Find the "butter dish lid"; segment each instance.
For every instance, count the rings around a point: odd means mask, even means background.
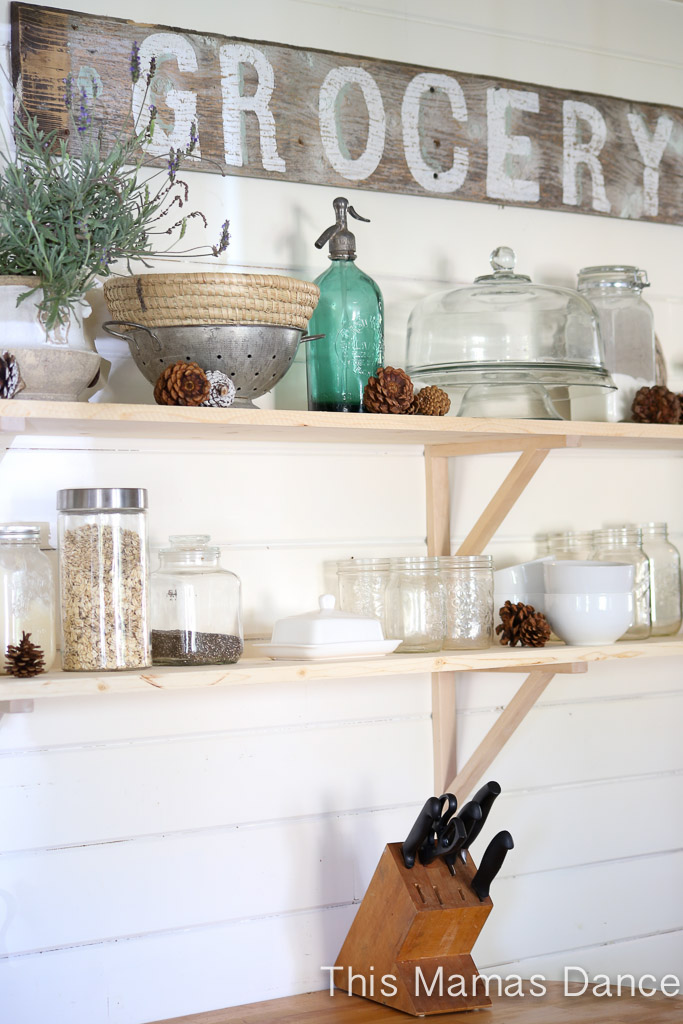
[[[316,645],[380,641],[384,639],[381,622],[376,618],[358,615],[335,609],[335,597],[329,593],[319,597],[319,610],[281,619],[274,624],[271,643],[285,645]]]

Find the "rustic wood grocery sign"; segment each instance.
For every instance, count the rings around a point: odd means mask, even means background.
[[[160,158],[189,143],[191,123],[197,123],[199,140],[194,166],[204,171],[447,198],[683,224],[683,110],[381,60],[146,25],[19,3],[11,4],[13,73],[29,112],[37,114],[44,126],[67,129],[63,81],[68,75],[91,96],[96,92],[96,116],[109,136],[134,116],[146,120],[149,103],[158,108],[157,126],[149,155]],[[143,75],[134,87],[129,73],[132,43],[138,42]],[[146,71],[153,56],[158,69],[146,96]]]

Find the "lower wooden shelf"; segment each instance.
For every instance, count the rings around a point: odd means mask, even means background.
[[[559,643],[552,643],[543,648],[509,648],[496,645],[481,651],[443,651],[432,654],[398,654],[372,659],[315,661],[274,661],[260,657],[250,657],[248,652],[237,664],[228,666],[172,667],[157,666],[135,671],[81,673],[69,672],[51,672],[27,679],[0,678],[0,702],[27,699],[88,696],[169,690],[185,690],[244,685],[289,683],[302,680],[309,682],[348,678],[499,670],[522,671],[536,668],[588,664],[607,660],[683,656],[683,639],[677,637],[618,643],[604,646],[574,647]]]
[[[683,1014],[683,997],[657,993],[651,996],[625,995],[618,997],[594,996],[590,989],[583,995],[567,996],[562,982],[545,982],[546,995],[530,996],[527,982],[524,996],[492,996],[493,1005],[491,1009],[439,1014],[435,1019],[441,1024],[465,1024],[476,1020],[478,1024],[572,1024],[638,1024],[647,1019],[648,1024],[680,1024]],[[155,1024],[406,1024],[420,1019],[370,1001],[338,991],[331,996],[326,991],[311,993],[161,1021]]]

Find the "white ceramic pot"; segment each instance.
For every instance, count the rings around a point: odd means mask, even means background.
[[[39,349],[20,348],[14,352],[24,387],[15,397],[20,400],[85,401],[105,386],[111,364],[94,352],[44,346]]]
[[[87,323],[92,311],[87,302],[83,301],[79,307],[78,317],[70,312],[65,323],[46,333],[44,319],[37,306],[42,296],[39,291],[16,306],[19,296],[34,287],[37,279],[32,277],[0,276],[0,319],[3,351],[9,351],[15,354],[22,349],[67,349],[72,351],[95,352],[94,337],[94,326]]]

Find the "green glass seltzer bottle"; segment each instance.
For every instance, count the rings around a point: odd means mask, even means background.
[[[368,380],[384,362],[384,318],[382,294],[377,284],[356,265],[356,240],[347,225],[347,213],[358,220],[369,222],[357,214],[346,198],[340,197],[333,201],[336,223],[327,229],[314,244],[320,249],[328,242],[331,266],[314,281],[320,287],[320,298],[309,325],[308,334],[326,336],[308,343],[307,358],[308,405],[311,410],[354,412],[362,411],[363,390]]]

